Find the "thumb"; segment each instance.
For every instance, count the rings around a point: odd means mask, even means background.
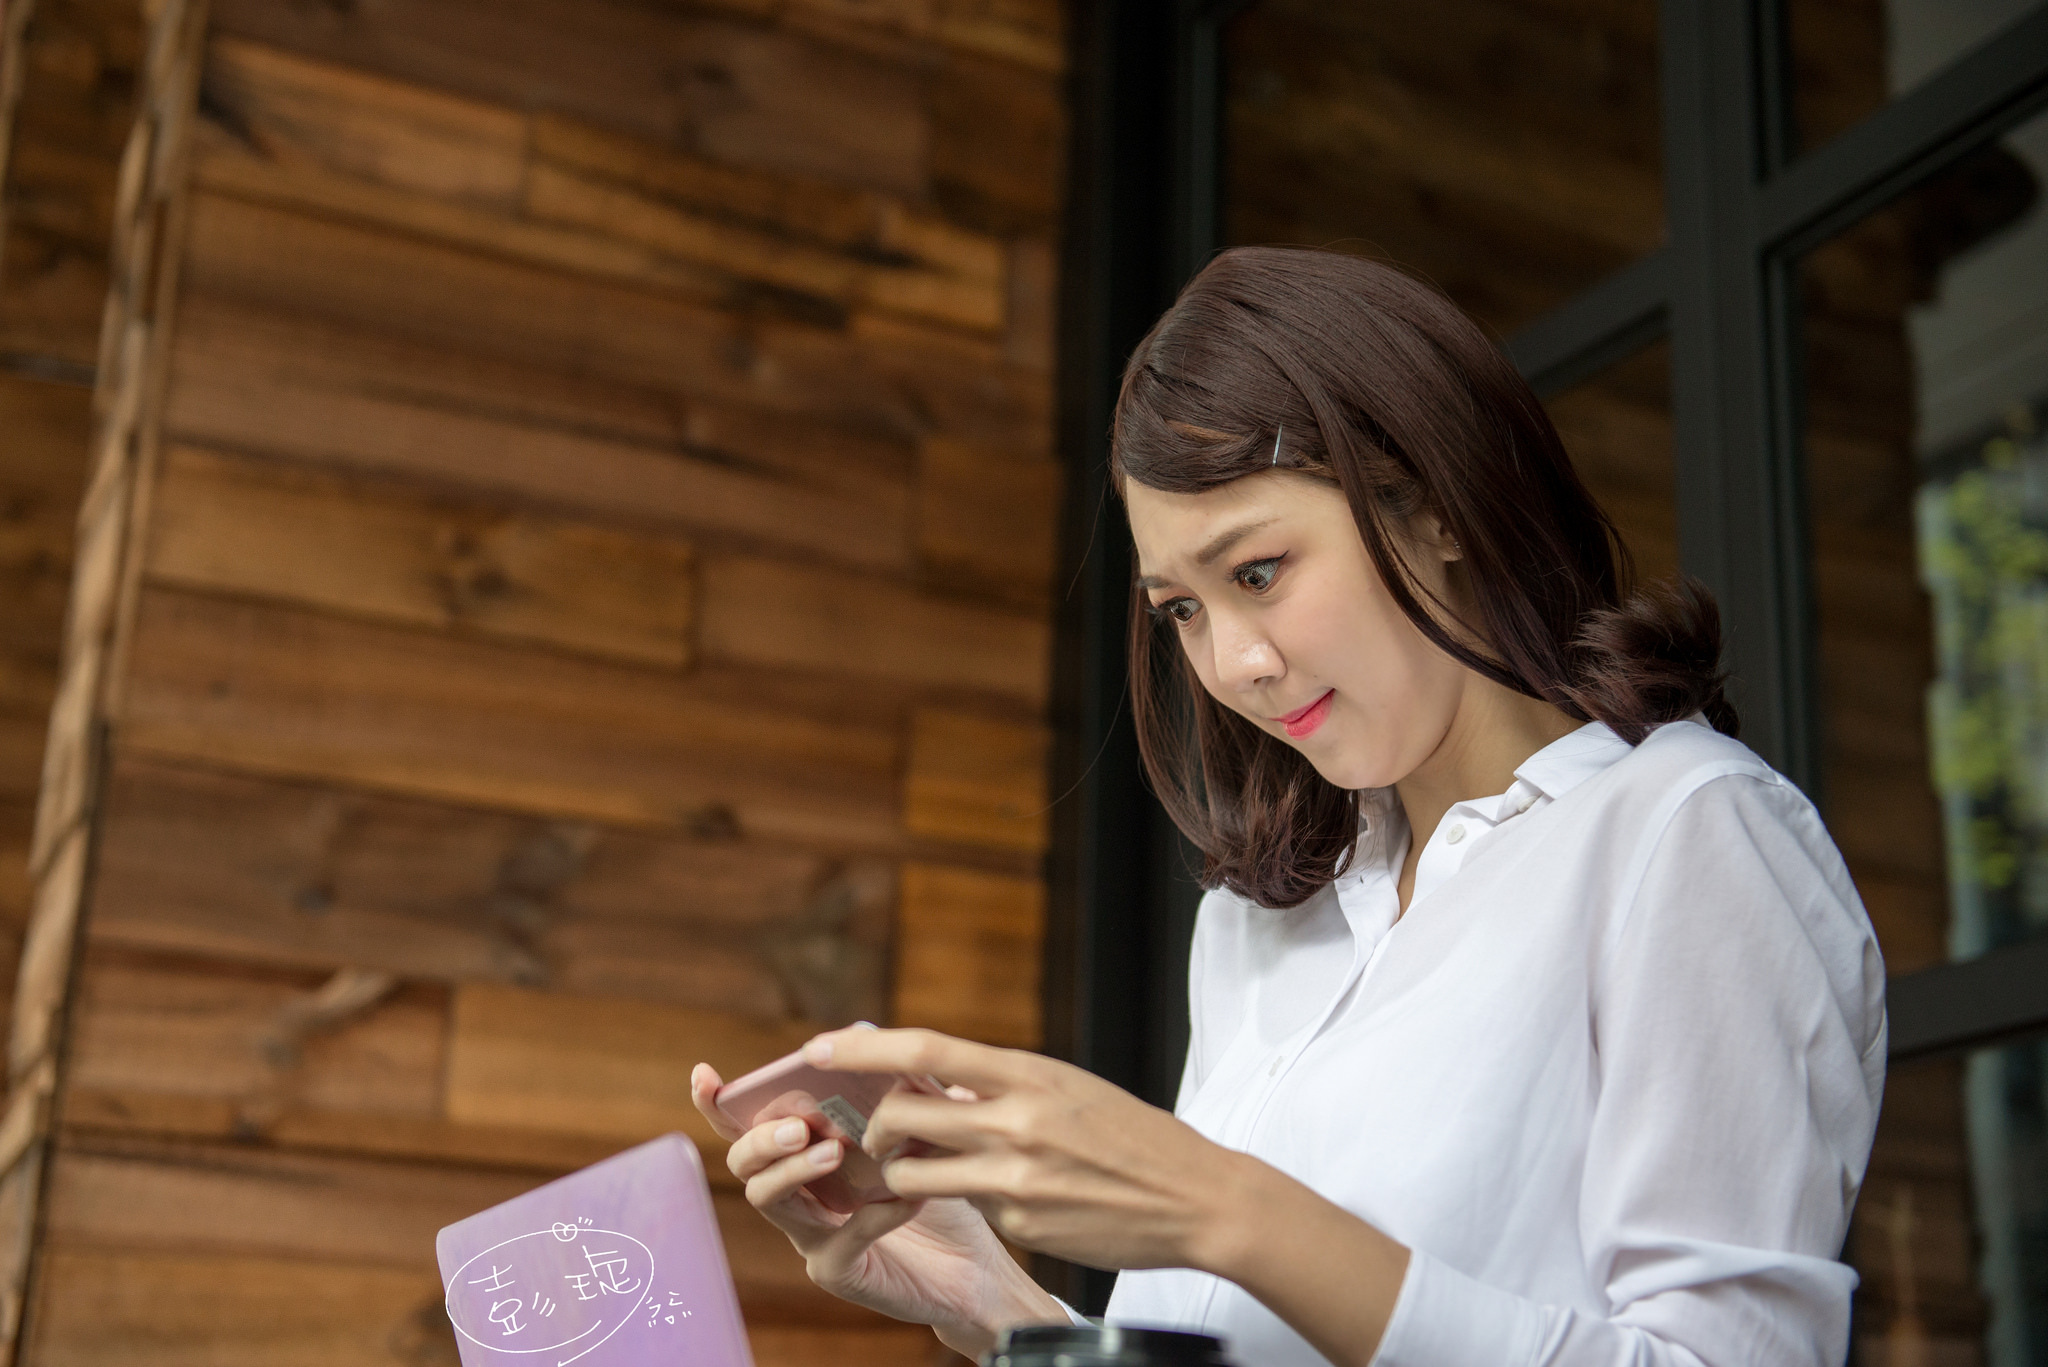
[[[807,1269],[814,1281],[828,1288],[841,1284],[874,1243],[916,1217],[923,1208],[923,1202],[915,1200],[892,1200],[865,1204],[836,1229],[813,1245],[807,1256]]]

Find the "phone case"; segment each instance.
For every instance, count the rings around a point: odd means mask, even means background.
[[[743,1131],[768,1121],[793,1116],[807,1121],[815,1141],[833,1137],[844,1141],[846,1151],[839,1169],[804,1188],[829,1209],[848,1214],[865,1204],[897,1199],[884,1183],[879,1163],[861,1148],[869,1118],[884,1097],[898,1089],[943,1096],[943,1089],[936,1081],[895,1075],[841,1072],[812,1066],[796,1052],[721,1086],[713,1102],[730,1124]],[[923,1146],[905,1147],[904,1153],[923,1152]]]
[[[754,1367],[703,1168],[695,1146],[681,1134],[666,1135],[441,1229],[436,1250],[462,1367],[673,1367]]]

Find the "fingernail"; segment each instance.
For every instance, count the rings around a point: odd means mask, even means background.
[[[829,1037],[819,1036],[809,1041],[804,1047],[803,1051],[806,1061],[814,1066],[825,1066],[831,1062],[833,1055],[833,1046]]]
[[[793,1149],[800,1145],[808,1132],[808,1127],[802,1120],[791,1118],[776,1127],[773,1137],[778,1146]]]
[[[808,1155],[813,1166],[822,1168],[830,1166],[839,1158],[839,1146],[837,1140],[827,1140],[812,1148]]]

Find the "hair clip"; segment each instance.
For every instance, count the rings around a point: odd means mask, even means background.
[[[1276,430],[1276,436],[1269,468],[1277,467],[1282,436],[1284,435],[1284,423]]]

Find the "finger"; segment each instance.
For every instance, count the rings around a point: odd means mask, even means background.
[[[841,1140],[828,1139],[764,1167],[746,1180],[745,1193],[750,1204],[764,1213],[796,1196],[806,1184],[816,1181],[838,1169],[843,1161],[845,1150]]]
[[[807,1190],[799,1189],[793,1196],[774,1204],[759,1208],[758,1212],[772,1226],[785,1235],[796,1250],[807,1258],[814,1249],[849,1217],[832,1211]]]
[[[840,1282],[874,1243],[915,1218],[922,1208],[922,1202],[897,1200],[872,1203],[863,1206],[806,1251],[807,1269],[816,1282],[829,1287]]]
[[[884,1030],[849,1028],[817,1036],[804,1046],[805,1060],[815,1066],[853,1072],[928,1075],[969,1087],[984,1097],[1002,1094],[1044,1060],[1022,1051],[995,1048],[920,1029]]]
[[[999,1136],[995,1126],[1001,1118],[997,1104],[986,1102],[966,1102],[899,1091],[884,1097],[869,1119],[862,1146],[871,1156],[887,1155],[908,1140],[921,1140],[944,1149],[961,1151],[978,1150]]]
[[[800,1118],[788,1117],[759,1124],[734,1141],[727,1154],[728,1169],[744,1183],[778,1161],[807,1147],[813,1138],[806,1122]]]
[[[729,1143],[740,1137],[741,1131],[734,1126],[715,1105],[715,1095],[723,1084],[717,1071],[707,1063],[699,1063],[693,1068],[690,1080],[692,1100],[696,1107],[718,1135]]]
[[[921,1202],[936,1198],[957,1197],[978,1201],[993,1198],[1008,1200],[1022,1198],[1020,1162],[1015,1155],[996,1153],[951,1154],[893,1160],[883,1167],[883,1180],[892,1193],[909,1202]]]

